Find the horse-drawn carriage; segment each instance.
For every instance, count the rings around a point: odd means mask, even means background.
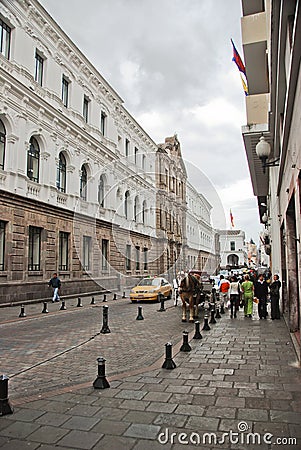
[[[217,294],[208,275],[196,270],[191,270],[183,277],[180,283],[179,290],[180,297],[182,301],[182,322],[187,322],[186,311],[187,303],[189,306],[189,322],[194,322],[194,320],[198,318],[199,308],[205,308],[206,305],[209,309],[212,304],[214,305],[217,299]]]

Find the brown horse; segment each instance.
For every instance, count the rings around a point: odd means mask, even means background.
[[[200,297],[200,293],[202,286],[202,282],[201,284],[200,277],[196,274],[193,275],[189,273],[180,281],[179,291],[180,297],[182,301],[182,322],[187,322],[186,313],[186,308],[187,302],[189,305],[189,322],[194,322],[194,319],[198,317],[198,308]]]

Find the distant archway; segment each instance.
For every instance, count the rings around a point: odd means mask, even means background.
[[[227,261],[227,265],[234,266],[238,266],[239,258],[238,256],[234,254],[230,254],[229,256],[228,254]]]

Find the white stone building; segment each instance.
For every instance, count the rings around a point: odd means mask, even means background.
[[[211,224],[211,213],[212,207],[203,195],[196,190],[190,182],[187,182],[186,189],[186,201],[187,205],[186,226],[187,244],[185,253],[186,259],[186,269],[197,269],[208,273],[212,275],[216,273],[217,264],[216,257],[215,240],[214,238],[215,232]]]
[[[0,184],[2,201],[0,222],[1,236],[1,255],[0,294],[3,301],[8,300],[21,283],[20,298],[25,300],[37,295],[45,296],[45,280],[49,279],[53,271],[59,272],[67,293],[72,284],[90,290],[95,283],[116,286],[117,274],[139,276],[155,265],[156,253],[152,239],[156,234],[156,221],[155,158],[157,146],[125,108],[120,97],[36,0],[24,1],[3,0],[0,6],[1,49],[0,58],[0,137],[1,141]]]
[[[247,249],[245,243],[245,235],[244,231],[240,230],[218,230],[219,243],[220,251],[220,268],[235,271],[248,266],[248,258]]]

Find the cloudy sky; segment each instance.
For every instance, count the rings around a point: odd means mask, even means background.
[[[220,228],[230,228],[229,212],[231,207],[236,229],[244,229],[247,238],[258,242],[260,227],[255,197],[253,195],[241,133],[241,126],[246,124],[245,99],[238,70],[232,60],[231,37],[242,57],[240,24],[241,12],[241,0],[84,0],[39,0],[44,7],[123,99],[126,108],[157,143],[164,142],[165,137],[177,133],[182,148],[182,152],[192,183],[206,196],[213,206],[213,225]]]

